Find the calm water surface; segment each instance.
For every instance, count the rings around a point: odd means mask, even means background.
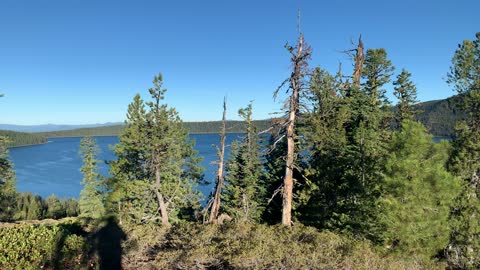
[[[60,197],[78,197],[80,192],[83,187],[80,183],[83,177],[79,169],[82,165],[81,157],[79,154],[79,146],[81,138],[50,138],[49,143],[41,145],[21,147],[10,149],[10,156],[16,170],[17,184],[18,191],[23,192],[31,192],[44,197],[54,194]],[[195,140],[196,144],[195,148],[204,159],[201,164],[205,169],[205,179],[213,183],[215,175],[216,167],[211,163],[217,159],[215,146],[219,141],[219,136],[214,134],[194,134],[190,137]],[[117,159],[110,147],[118,143],[118,137],[97,137],[95,138],[100,149],[98,160],[112,160]],[[206,186],[199,186],[199,190],[207,196],[213,188],[213,184]],[[108,175],[108,166],[103,161],[100,165],[100,173],[104,175]],[[242,136],[241,134],[227,134],[227,144]]]

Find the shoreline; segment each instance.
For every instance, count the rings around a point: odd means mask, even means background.
[[[41,143],[32,144],[20,145],[8,147],[8,149],[15,148],[26,147],[30,146],[34,146],[47,144],[49,143],[48,139],[47,142]]]

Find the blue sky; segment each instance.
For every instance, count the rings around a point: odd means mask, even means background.
[[[221,103],[225,94],[229,98],[229,119],[237,119],[236,110],[254,100],[254,118],[269,118],[269,113],[278,111],[281,104],[272,100],[272,93],[289,73],[289,56],[283,46],[287,41],[295,42],[298,1],[288,0],[199,1],[115,0],[0,0],[0,91],[7,96],[0,99],[0,123],[19,124],[79,124],[124,121],[127,105],[136,93],[146,96],[154,75],[162,71],[167,92],[166,102],[178,109],[184,121],[213,120],[221,118]],[[403,67],[410,71],[418,88],[420,101],[449,97],[454,93],[444,80],[457,44],[465,39],[473,39],[480,26],[480,0],[442,0],[362,1],[338,0],[334,1],[300,0],[302,11],[302,30],[308,43],[313,47],[312,67],[319,65],[334,72],[341,61],[349,69],[350,63],[339,51],[352,48],[351,41],[362,35],[367,48],[385,47],[398,73]]]

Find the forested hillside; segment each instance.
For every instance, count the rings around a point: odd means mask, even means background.
[[[418,112],[417,118],[421,123],[425,125],[432,135],[437,136],[452,136],[455,122],[463,118],[465,114],[462,113],[458,106],[459,98],[457,95],[446,99],[430,101],[419,103],[414,106]],[[85,128],[68,130],[37,133],[39,135],[47,137],[72,137],[95,136],[117,136],[124,129],[124,125],[109,126],[89,128]],[[203,122],[184,122],[184,125],[191,134],[198,134],[219,133],[221,128],[221,121],[207,121]],[[227,121],[226,133],[245,133],[245,126],[242,121]],[[260,131],[266,130],[271,124],[271,120],[256,120],[255,123]]]
[[[47,142],[47,137],[44,136],[40,134],[27,133],[21,132],[17,132],[4,130],[0,130],[0,137],[4,137],[8,138],[7,148],[8,147],[12,147],[30,145],[45,143]]]
[[[111,126],[91,128],[73,129],[74,130],[59,131],[40,133],[37,134],[47,137],[72,137],[95,136],[116,136],[120,134],[124,128],[124,125],[114,125],[116,126]],[[184,125],[190,134],[198,134],[219,133],[221,126],[221,121],[208,121],[204,122],[184,122]],[[227,121],[226,133],[241,133],[245,132],[245,124],[241,121]],[[271,120],[258,120],[254,121],[260,130],[265,130],[270,126]]]
[[[453,135],[454,131],[454,127],[456,122],[462,119],[466,116],[461,110],[459,104],[461,102],[461,98],[458,96],[454,96],[446,99],[429,101],[417,104],[415,107],[419,113],[417,116],[417,119],[426,126],[430,133],[436,136],[449,136]]]

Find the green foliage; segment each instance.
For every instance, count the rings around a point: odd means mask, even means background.
[[[0,136],[0,221],[8,221],[12,219],[14,214],[15,202],[16,196],[16,192],[15,183],[16,185],[15,173],[12,168],[12,165],[9,159],[8,154],[7,147],[8,139]]]
[[[59,198],[53,195],[45,200],[39,196],[28,192],[17,193],[16,205],[15,209],[14,220],[39,220],[47,218],[51,218],[58,219],[66,217],[73,217],[77,216],[79,211],[78,207],[78,203],[74,198],[60,200]]]
[[[394,88],[394,94],[398,99],[398,111],[396,116],[396,120],[400,123],[404,120],[413,120],[416,113],[414,106],[417,102],[417,90],[415,84],[410,80],[411,74],[403,68],[402,71],[397,77],[396,81],[393,82]]]
[[[381,230],[379,226],[377,202],[384,177],[382,170],[388,151],[387,147],[391,134],[389,125],[391,114],[383,86],[388,82],[394,69],[384,49],[368,49],[363,68],[362,76],[364,80],[360,88],[343,83],[341,74],[333,76],[318,68],[312,75],[310,88],[313,111],[303,132],[308,146],[309,155],[306,159],[309,168],[305,172],[307,180],[301,193],[297,195],[301,203],[298,210],[301,214],[300,219],[303,223],[325,229],[353,232],[376,241]]]
[[[74,223],[66,223],[54,225],[25,225],[12,227],[0,228],[0,259],[0,269],[38,269],[54,265],[66,265],[68,261],[76,259],[79,255],[81,256],[86,247],[86,239],[73,233],[72,229],[79,226]]]
[[[345,171],[346,157],[347,134],[344,126],[349,117],[346,100],[341,91],[342,87],[339,75],[335,77],[320,68],[316,68],[311,78],[311,92],[310,101],[313,105],[313,112],[308,118],[302,132],[308,145],[308,166],[305,172],[306,176],[310,181],[297,196],[301,205],[299,209],[299,219],[302,223],[321,228],[333,228],[330,221],[333,220],[338,206],[336,198],[349,188],[346,183],[341,183]]]
[[[448,219],[453,200],[459,194],[460,188],[459,180],[446,171],[445,164],[448,158],[449,150],[449,144],[445,141],[438,143],[432,142],[432,136],[427,133],[424,126],[412,121],[406,120],[401,123],[401,130],[395,133],[389,147],[389,154],[386,162],[385,173],[386,177],[379,203],[381,209],[380,218],[383,228],[381,236],[384,246],[388,246],[390,251],[399,253],[405,256],[424,256],[428,259],[440,253],[447,246],[450,234],[448,223]]]
[[[239,115],[245,121],[246,131],[245,137],[240,141],[236,141],[231,145],[230,156],[226,164],[226,185],[223,190],[222,199],[222,205],[227,213],[237,221],[244,222],[259,221],[264,210],[266,201],[265,187],[263,182],[264,176],[263,165],[261,161],[260,144],[260,140],[257,134],[258,132],[257,128],[252,120],[252,104],[250,103],[247,107],[239,110]]]
[[[17,195],[16,206],[16,210],[14,220],[33,220],[42,219],[44,214],[44,202],[41,197],[37,195],[33,195],[32,193],[20,193]]]
[[[453,150],[448,164],[450,170],[464,181],[463,190],[452,209],[451,221],[452,225],[451,238],[448,253],[449,264],[453,267],[465,269],[478,269],[480,265],[480,224],[478,220],[480,213],[480,203],[479,199],[480,191],[480,33],[476,33],[476,40],[465,40],[456,51],[452,61],[452,66],[447,81],[454,86],[457,91],[463,98],[463,109],[468,115],[467,121],[461,123],[457,126],[455,139],[453,143]]]
[[[104,205],[105,196],[104,193],[106,187],[104,179],[98,172],[98,161],[96,157],[98,154],[99,150],[94,139],[90,137],[84,137],[80,143],[80,154],[82,155],[83,165],[80,170],[84,175],[82,182],[84,187],[80,194],[79,202],[80,216],[87,218],[97,219],[103,216],[105,212]]]
[[[199,206],[199,193],[193,189],[197,182],[202,176],[202,170],[198,165],[200,160],[197,156],[197,152],[193,150],[193,146],[176,110],[160,103],[164,98],[165,89],[162,89],[163,80],[161,75],[154,77],[154,87],[149,90],[152,100],[145,104],[138,94],[129,106],[128,111],[125,131],[120,137],[120,142],[114,150],[119,159],[111,164],[111,174],[113,178],[111,182],[112,193],[110,197],[111,207],[121,207],[122,218],[136,222],[146,222],[155,221],[161,218],[176,222],[179,215]],[[167,213],[160,214],[158,210],[164,205]],[[132,190],[132,182],[136,186]]]
[[[8,138],[8,142],[6,144],[7,147],[14,147],[30,145],[34,145],[38,144],[47,143],[47,137],[43,135],[39,134],[31,133],[19,132],[3,130],[0,130],[0,136],[3,137]]]
[[[45,199],[45,218],[58,219],[62,218],[66,216],[66,210],[60,199],[56,196],[55,195],[51,195]]]
[[[381,105],[388,102],[385,95],[386,91],[382,88],[386,83],[390,82],[390,77],[393,73],[394,69],[390,60],[387,59],[387,51],[383,48],[378,49],[367,49],[366,56],[364,64],[362,77],[366,80],[363,84],[366,93],[370,98],[372,105],[377,106]]]
[[[156,249],[152,266],[162,269],[366,269],[433,269],[442,265],[424,264],[414,258],[407,260],[402,260],[391,257],[384,257],[376,253],[366,241],[356,240],[329,232],[320,232],[311,227],[297,226],[286,228],[278,225],[274,226],[241,223],[223,226],[206,226],[191,224],[183,224],[176,226],[166,233],[165,238]]]

